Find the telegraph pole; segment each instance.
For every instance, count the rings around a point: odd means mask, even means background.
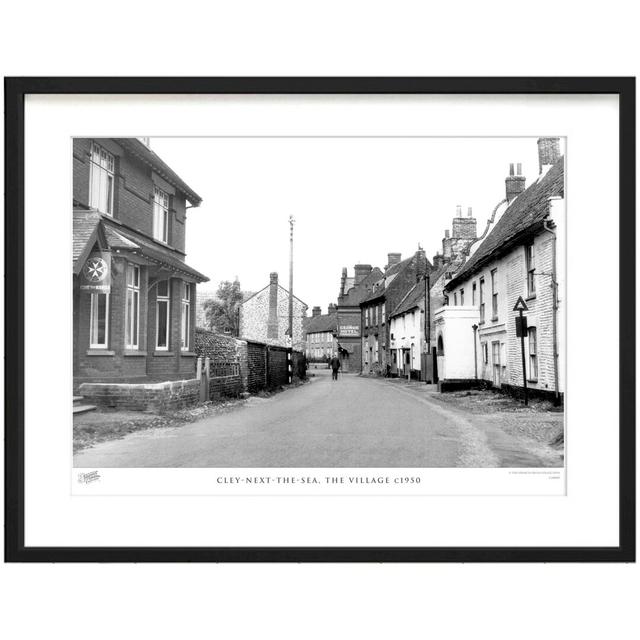
[[[293,241],[294,225],[295,221],[293,215],[289,215],[290,233],[290,250],[289,273],[289,296],[288,329],[290,340],[290,347],[288,353],[288,380],[291,384],[293,376],[293,358],[292,354],[293,348]]]

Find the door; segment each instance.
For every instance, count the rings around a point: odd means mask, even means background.
[[[500,352],[500,342],[495,340],[492,344],[492,362],[493,374],[492,379],[493,383],[496,387],[500,387],[501,382],[500,375],[501,371]]]

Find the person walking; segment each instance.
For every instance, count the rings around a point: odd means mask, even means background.
[[[330,362],[330,366],[332,370],[332,380],[338,380],[338,372],[341,366],[340,360],[335,352]]]

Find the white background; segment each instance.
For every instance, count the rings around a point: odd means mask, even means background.
[[[484,565],[428,566],[80,566],[2,566],[2,623],[9,626],[9,635],[16,638],[209,637],[232,638],[275,637],[281,638],[374,637],[494,638],[631,637],[638,627],[637,612],[639,577],[637,566],[488,566]],[[627,2],[581,3],[578,15],[576,5],[542,2],[532,5],[505,3],[439,3],[434,8],[422,3],[326,2],[304,10],[298,2],[244,3],[201,10],[200,3],[115,3],[89,11],[87,3],[13,3],[10,13],[5,10],[2,46],[3,73],[10,75],[217,75],[636,75],[638,70],[635,30],[637,23]],[[604,161],[594,147],[594,172]],[[607,264],[606,256],[598,257],[599,268]]]

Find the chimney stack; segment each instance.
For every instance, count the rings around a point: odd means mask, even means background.
[[[273,339],[277,339],[279,331],[277,311],[278,301],[278,276],[277,272],[272,272],[270,275],[269,302],[269,310],[267,330],[267,338]]]
[[[440,269],[444,264],[444,257],[441,253],[436,253],[433,257],[433,266],[435,270]]]
[[[337,305],[333,303],[330,303],[328,306],[328,313],[331,314],[336,313],[337,309]]]
[[[514,174],[514,164],[510,162],[509,175],[505,180],[506,196],[507,201],[510,202],[526,189],[526,181],[525,177],[521,175],[521,163],[517,163],[517,170]]]
[[[386,269],[401,262],[402,254],[400,253],[388,253],[388,261]]]
[[[416,252],[415,256],[416,266],[416,281],[419,282],[426,274],[428,268],[428,264],[425,251],[421,246]]]
[[[312,317],[316,317],[321,315],[321,307],[319,306],[314,306],[312,310]]]
[[[557,137],[540,137],[537,142],[538,146],[539,168],[540,175],[560,159],[560,139]]]
[[[357,286],[370,274],[372,270],[372,266],[368,264],[356,264],[354,267],[355,277],[354,281],[354,285]]]

